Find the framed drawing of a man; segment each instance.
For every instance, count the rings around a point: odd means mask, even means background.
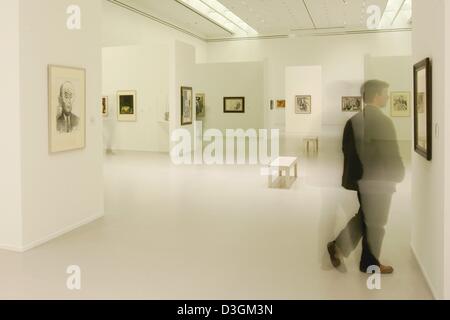
[[[432,160],[432,77],[431,62],[429,58],[428,58],[414,65],[414,147],[416,152],[430,161]]]
[[[49,149],[50,153],[54,153],[72,150],[81,149],[85,148],[86,130],[86,73],[85,69],[61,66],[48,65],[48,89],[49,111]]]

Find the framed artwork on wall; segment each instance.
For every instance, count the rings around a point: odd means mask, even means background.
[[[410,115],[410,92],[391,92],[391,116],[394,117],[409,117]]]
[[[362,110],[362,97],[360,96],[344,96],[346,97],[342,97],[342,111],[345,112],[358,112]]]
[[[205,94],[196,94],[196,112],[197,118],[201,118],[205,117]]]
[[[416,152],[430,161],[432,160],[432,75],[431,62],[429,58],[427,58],[414,65],[414,147]]]
[[[311,114],[312,112],[312,97],[309,95],[297,95],[295,99],[295,113],[298,114]]]
[[[132,122],[137,121],[137,115],[136,110],[137,112],[136,98],[137,92],[131,90],[129,91],[117,91],[117,101],[118,107],[117,111],[118,117],[118,121],[127,121]]]
[[[286,100],[277,100],[277,108],[286,108]]]
[[[274,108],[274,100],[270,100],[270,110],[273,110]]]
[[[55,153],[72,150],[81,149],[85,148],[86,130],[86,73],[85,69],[62,66],[48,65],[48,72],[49,128],[49,149],[50,153]]]
[[[187,125],[191,125],[193,122],[193,89],[190,87],[181,87],[181,124],[182,126]]]
[[[245,97],[225,97],[224,100],[224,113],[245,113]]]
[[[108,116],[109,112],[109,109],[108,96],[103,96],[102,99],[102,114],[104,117]]]

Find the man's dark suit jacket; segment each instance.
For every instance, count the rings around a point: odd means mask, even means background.
[[[362,179],[363,175],[363,166],[361,161],[358,155],[356,146],[354,130],[353,129],[352,121],[351,119],[347,121],[344,131],[342,146],[343,154],[344,152],[344,168],[343,172],[342,185],[345,189],[349,190],[358,191],[359,189],[358,185],[358,181]]]

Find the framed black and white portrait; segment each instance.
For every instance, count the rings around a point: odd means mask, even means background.
[[[205,94],[199,94],[196,94],[196,114],[197,118],[201,118],[205,117]]]
[[[136,91],[131,90],[129,91],[117,91],[117,104],[118,108],[117,113],[118,117],[118,121],[133,122],[137,121],[137,114],[136,95],[137,95]]]
[[[245,113],[245,97],[224,97],[224,113]]]
[[[181,87],[181,124],[182,126],[187,125],[191,125],[193,122],[193,89],[190,87]]]
[[[48,89],[49,111],[49,152],[54,153],[85,148],[86,130],[86,73],[85,69],[72,67],[48,65]]]
[[[394,117],[409,117],[410,115],[410,92],[391,92],[391,116]]]
[[[358,112],[362,110],[362,97],[360,96],[344,96],[346,97],[342,97],[342,111],[345,112]]]
[[[312,112],[312,97],[309,95],[299,95],[295,97],[295,113],[298,114],[311,114]]]
[[[431,62],[429,58],[428,58],[414,65],[414,147],[416,152],[430,161],[432,160],[432,75]]]

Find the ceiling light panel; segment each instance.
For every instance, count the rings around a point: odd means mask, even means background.
[[[407,27],[409,26],[412,13],[412,9],[411,0],[388,0],[387,5],[382,17],[379,25],[379,29],[388,29],[397,27]]]
[[[219,0],[224,5],[255,28],[259,34],[269,35],[288,34],[294,29],[310,29],[314,27],[302,0]]]
[[[245,35],[250,36],[254,36],[258,34],[258,32],[217,0],[175,0],[188,6],[200,14],[210,19],[224,28],[228,30],[234,34],[240,36]]]

